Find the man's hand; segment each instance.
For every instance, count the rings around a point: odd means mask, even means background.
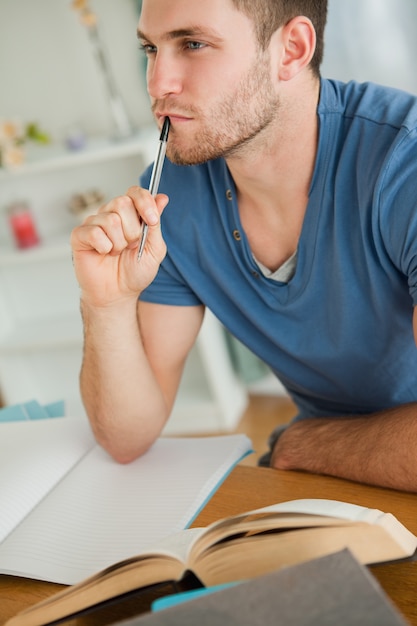
[[[272,452],[271,459],[271,467],[283,470],[302,470],[314,473],[334,476],[364,483],[408,491],[417,492],[417,405],[413,403],[364,416],[325,418],[311,418],[294,422],[279,437]]]
[[[75,272],[82,292],[82,299],[91,306],[97,307],[108,306],[127,299],[137,299],[138,295],[152,282],[166,253],[166,246],[161,234],[160,216],[168,202],[168,197],[161,193],[155,198],[146,190],[139,187],[131,187],[125,195],[114,199],[100,208],[97,214],[86,218],[83,224],[73,230],[71,237],[71,242]],[[149,225],[148,237],[142,257],[139,263],[137,256],[143,221]]]

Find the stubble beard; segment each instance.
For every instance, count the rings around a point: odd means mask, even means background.
[[[191,145],[184,146],[175,140],[175,129],[168,144],[167,155],[172,162],[178,165],[198,165],[221,157],[226,158],[237,158],[242,157],[253,149],[257,137],[265,133],[277,117],[279,109],[279,98],[273,89],[269,72],[269,56],[265,53],[261,56],[259,55],[234,92],[215,105],[210,112],[200,111],[187,111],[199,120],[202,120],[202,124]]]

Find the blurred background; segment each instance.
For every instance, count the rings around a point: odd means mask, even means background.
[[[75,8],[71,0],[0,0],[0,118],[13,118],[17,116],[23,120],[36,120],[56,139],[63,139],[71,127],[78,127],[91,135],[106,135],[112,132],[112,123],[102,76],[86,23],[82,23],[82,11]],[[143,73],[143,61],[136,37],[139,3],[135,0],[93,0],[85,4],[95,13],[100,36],[112,71],[132,122],[138,127],[151,121]]]
[[[145,84],[145,65],[135,34],[141,0],[0,0],[0,388],[3,404],[10,405],[36,399],[42,403],[63,400],[69,414],[84,413],[78,391],[78,375],[81,357],[82,335],[78,309],[78,289],[72,271],[68,235],[78,221],[104,201],[135,183],[142,168],[153,159],[156,133],[149,110]],[[323,75],[344,80],[375,81],[417,93],[417,73],[414,66],[417,53],[417,1],[409,0],[330,0]],[[215,320],[208,316],[196,348],[191,355],[171,426],[174,431],[214,430],[233,427],[246,405],[248,393],[283,394],[283,390],[260,362],[228,338]]]
[[[71,126],[79,126],[90,134],[104,134],[110,131],[111,121],[100,75],[86,28],[80,23],[80,13],[71,8],[71,0],[0,0],[0,118],[18,117],[24,120],[36,120],[55,138],[62,138]],[[372,80],[415,91],[417,87],[417,73],[414,67],[417,49],[417,1],[409,0],[330,0],[323,75],[343,79]],[[133,123],[138,127],[151,121],[143,76],[143,60],[135,34],[139,0],[92,0],[89,4],[97,15],[100,32],[119,89]]]

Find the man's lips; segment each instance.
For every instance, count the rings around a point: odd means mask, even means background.
[[[192,117],[179,113],[171,112],[165,112],[161,113],[156,113],[156,116],[159,122],[162,124],[165,117],[169,117],[171,122],[171,123],[178,122],[187,122],[193,119],[192,118]]]

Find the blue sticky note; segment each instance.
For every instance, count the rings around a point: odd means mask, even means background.
[[[65,415],[65,402],[64,400],[60,400],[55,402],[44,405],[44,408],[48,415],[48,417],[54,418],[55,417],[64,417]]]
[[[178,605],[193,599],[219,591],[240,583],[234,582],[225,584],[183,592],[160,598],[153,602],[151,608],[155,612]]]
[[[0,409],[0,422],[28,421],[29,417],[23,406],[24,405],[15,405],[11,406],[4,407]]]
[[[42,405],[40,405],[36,400],[32,400],[27,402],[23,405],[28,415],[30,420],[44,419],[48,417],[48,413],[47,412]]]
[[[27,402],[0,408],[0,423],[3,422],[36,420],[48,418],[63,417],[65,414],[65,403],[61,400],[43,406],[35,400],[32,400]]]

